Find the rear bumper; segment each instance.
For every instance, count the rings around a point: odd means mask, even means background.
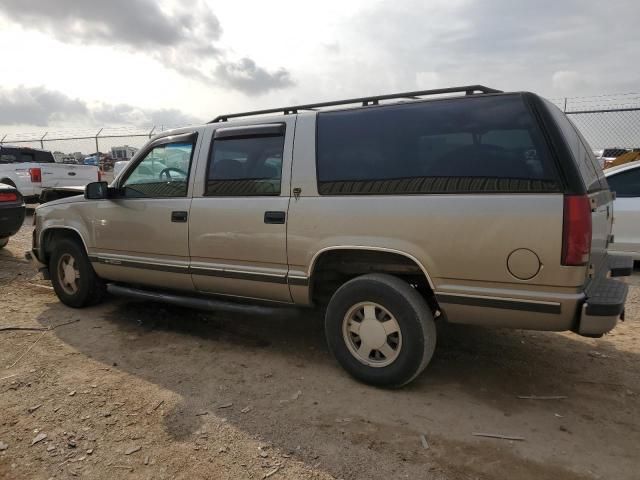
[[[633,268],[633,257],[615,256],[608,256],[608,269],[599,276],[592,279],[585,289],[586,300],[581,307],[577,333],[587,336],[600,336],[614,328],[619,318],[623,318],[628,289],[628,285],[621,281],[606,277],[605,273],[610,272],[611,277],[619,277],[631,275]]]
[[[448,322],[505,328],[514,328],[547,331],[565,331],[570,330],[585,336],[600,336],[614,328],[619,318],[623,316],[628,287],[625,283],[610,277],[629,276],[632,272],[633,260],[628,257],[610,256],[592,279],[581,288],[550,290],[514,290],[502,288],[471,288],[459,285],[448,286],[435,293],[439,308]]]

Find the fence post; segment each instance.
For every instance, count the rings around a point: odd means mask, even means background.
[[[148,135],[149,139],[151,138],[153,133],[156,128],[155,124],[151,130]]]
[[[564,100],[564,107],[563,111],[566,112],[567,110],[567,97],[565,97]]]
[[[99,145],[98,138],[103,129],[104,128],[100,128],[100,130],[96,133],[95,138],[96,154],[100,153],[99,152]]]
[[[49,132],[45,132],[45,133],[41,138],[40,140],[41,148],[44,149],[44,139],[48,133]]]

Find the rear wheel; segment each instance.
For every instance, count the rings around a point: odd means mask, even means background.
[[[69,239],[63,239],[56,242],[49,263],[49,269],[53,287],[59,299],[68,306],[79,308],[98,303],[104,295],[105,286],[101,279],[96,275],[83,248],[76,241]]]
[[[0,238],[0,248],[1,248],[5,247],[8,243],[9,241],[9,237],[4,237],[6,238]]]
[[[394,276],[383,274],[369,274],[351,280],[338,289],[330,300],[326,313],[325,326],[327,340],[330,350],[345,370],[358,380],[377,386],[400,387],[410,382],[426,367],[434,352],[436,340],[436,331],[433,316],[424,298],[406,282]]]

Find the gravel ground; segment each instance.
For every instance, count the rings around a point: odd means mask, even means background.
[[[30,243],[30,219],[0,254],[0,327],[11,325],[49,330],[0,330],[0,479],[89,478],[209,478],[294,479],[305,478],[382,479],[393,478],[464,479],[638,479],[640,470],[640,375],[637,367],[640,356],[640,276],[631,277],[626,321],[602,339],[586,339],[573,334],[497,330],[443,325],[433,363],[411,386],[398,391],[379,390],[352,381],[333,361],[324,345],[321,316],[308,310],[276,309],[263,314],[207,313],[112,298],[99,306],[78,311],[60,305],[50,287],[22,258]],[[476,437],[474,431],[520,437],[521,441]],[[554,400],[518,399],[520,395],[565,396]]]

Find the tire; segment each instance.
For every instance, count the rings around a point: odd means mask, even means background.
[[[9,241],[9,237],[4,237],[6,238],[0,238],[0,248],[4,248],[8,243]]]
[[[15,188],[16,188],[16,186],[14,182],[12,180],[8,179],[2,179],[1,181],[0,179],[0,183],[2,183],[6,185],[9,185]]]
[[[367,274],[351,280],[340,287],[330,300],[325,317],[325,332],[330,351],[345,370],[356,379],[371,385],[396,388],[403,386],[415,379],[426,367],[433,355],[436,343],[436,328],[432,313],[423,297],[407,283],[399,278],[385,274]],[[368,355],[358,352],[365,352],[374,346]],[[363,336],[353,332],[355,327]],[[375,345],[386,351],[386,355]],[[366,336],[361,328],[366,328]],[[387,333],[397,329],[397,333]],[[368,339],[365,346],[364,338]]]
[[[55,243],[49,263],[49,268],[52,284],[55,292],[62,303],[71,307],[80,308],[99,303],[103,297],[106,290],[104,282],[96,275],[86,254],[83,247],[76,241],[69,239],[62,239]],[[72,277],[64,275],[65,264],[74,270],[77,277],[73,284],[64,281]]]

